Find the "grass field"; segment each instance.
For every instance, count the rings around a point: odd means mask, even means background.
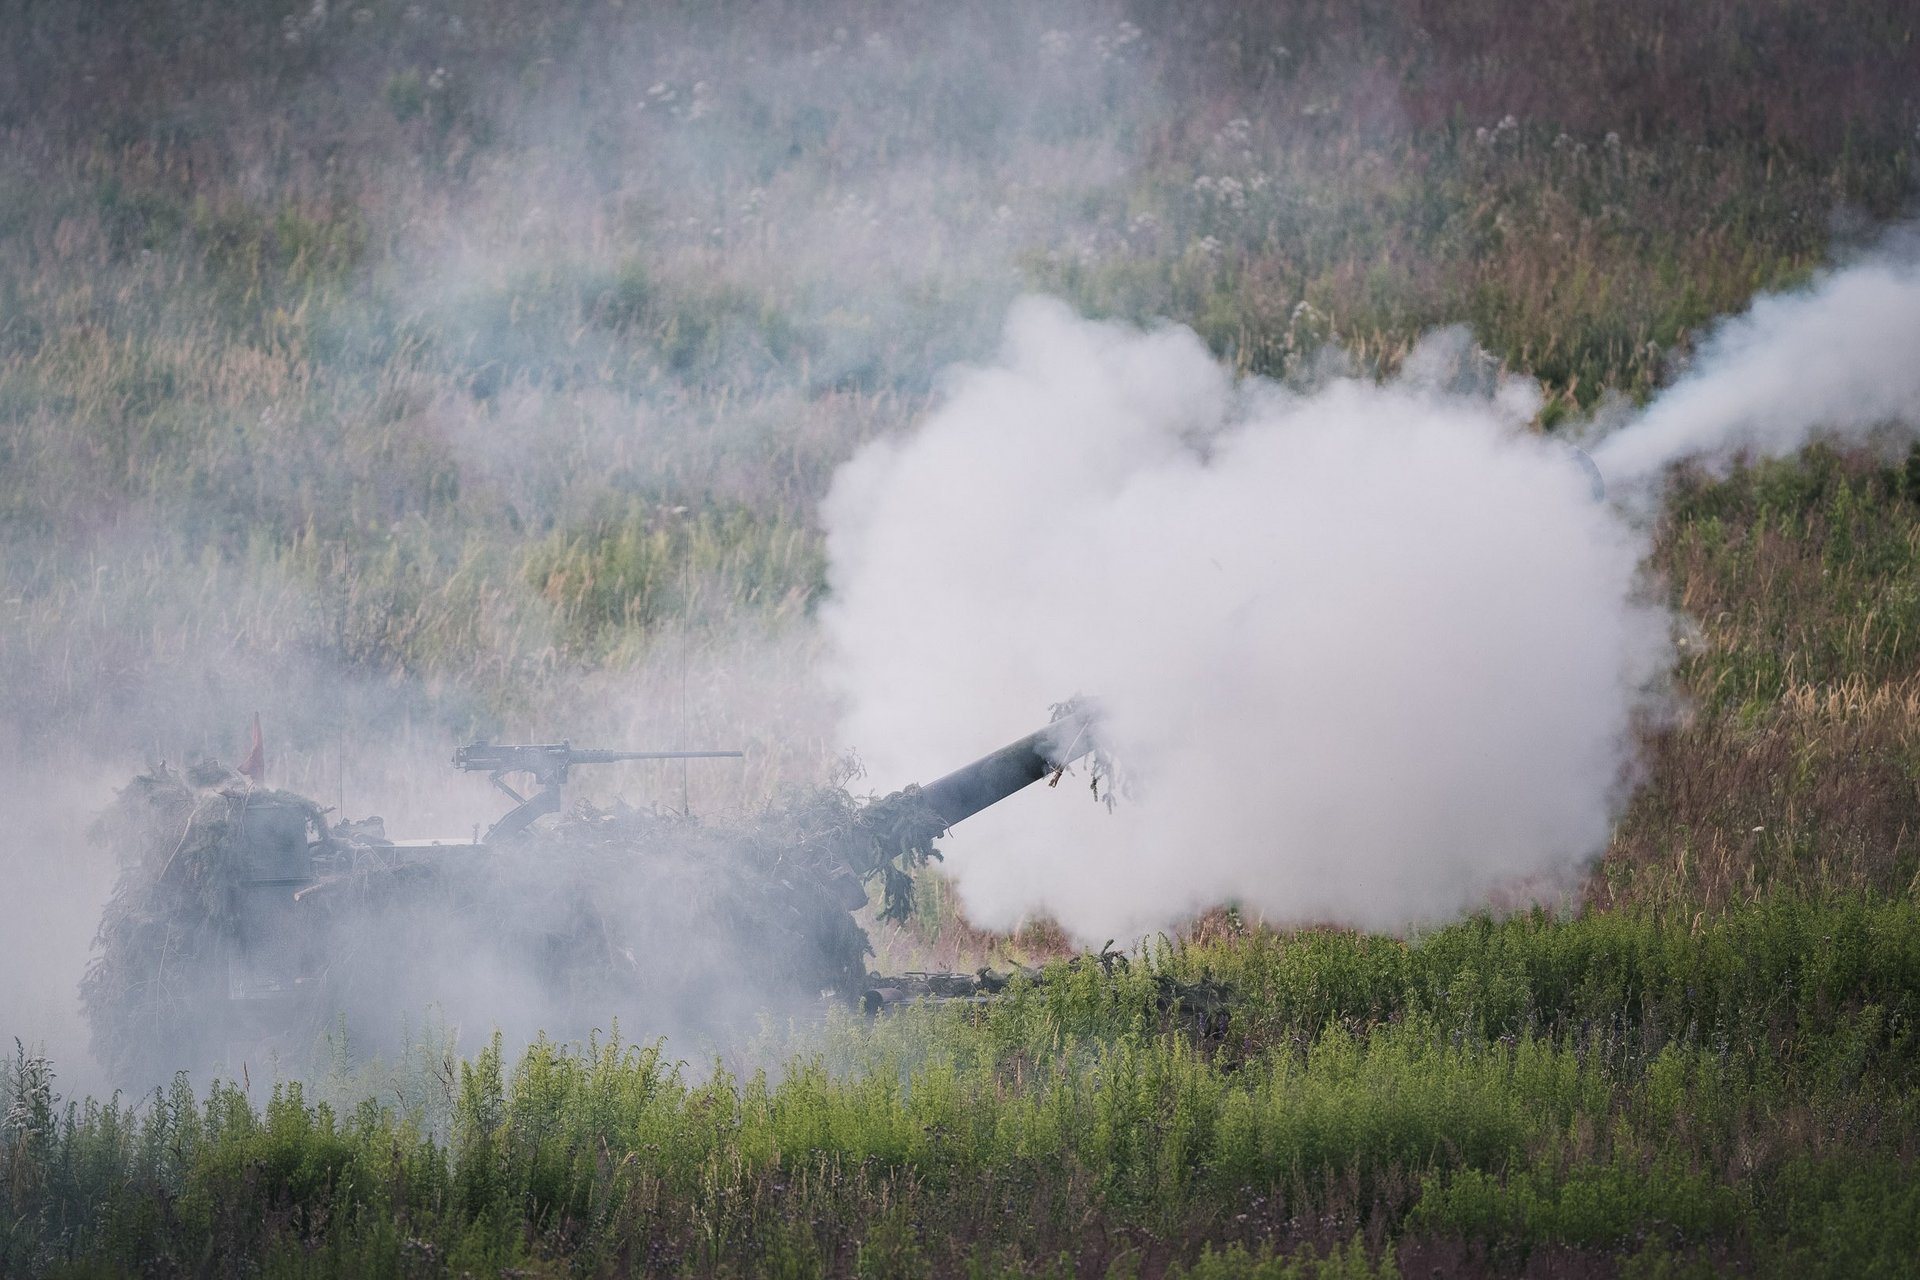
[[[1542,381],[1541,428],[1647,396],[1682,366],[1702,325],[1865,245],[1910,210],[1920,156],[1920,20],[1892,0],[1664,3],[1057,4],[521,4],[505,0],[249,5],[0,1],[0,755],[21,770],[243,750],[249,714],[266,714],[285,785],[331,798],[348,754],[377,769],[471,735],[694,736],[753,752],[751,769],[693,783],[697,809],[748,806],[833,768],[809,622],[827,587],[817,507],[840,461],[923,412],[951,362],[985,358],[1012,298],[1044,290],[1093,315],[1187,323],[1238,370],[1303,383],[1337,350],[1358,370],[1390,374],[1425,330],[1464,323],[1504,368]],[[1683,713],[1647,731],[1646,774],[1573,912],[1476,918],[1411,938],[1253,928],[1225,910],[1111,968],[1087,960],[993,1002],[768,1029],[720,1063],[675,1063],[647,1039],[454,1057],[443,1045],[266,1093],[193,1078],[149,1098],[62,1098],[61,1064],[22,1046],[0,1078],[0,1274],[1491,1275],[1913,1275],[1920,1233],[1920,452],[1815,449],[1796,459],[1682,474],[1659,518],[1653,581],[1692,622],[1677,675]],[[1003,952],[929,879],[913,933],[880,936],[882,954],[966,961]],[[1224,1035],[1165,1007],[1157,977],[1227,984]],[[1022,954],[1063,957],[1071,948],[1035,921]]]
[[[1237,935],[1163,946],[1127,968],[1066,967],[989,1005],[918,1007],[873,1023],[834,1019],[775,1069],[690,1068],[618,1040],[571,1050],[542,1044],[505,1063],[498,1045],[472,1062],[413,1062],[374,1096],[326,1102],[289,1084],[261,1109],[230,1085],[197,1096],[187,1081],[145,1103],[52,1107],[38,1064],[17,1058],[9,1073],[9,1117],[10,1257],[29,1266],[70,1257],[102,1272],[221,1269],[244,1257],[277,1274],[700,1272],[726,1274],[1054,1274],[1357,1275],[1526,1270],[1559,1274],[1906,1274],[1920,1242],[1914,1177],[1920,920],[1912,901],[1780,897],[1698,919],[1640,909],[1464,922],[1411,943],[1339,932]],[[1159,974],[1226,982],[1235,1016],[1224,1035],[1205,1035],[1156,999]]]

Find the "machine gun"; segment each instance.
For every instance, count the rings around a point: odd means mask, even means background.
[[[498,745],[480,741],[455,749],[453,766],[464,771],[487,772],[496,787],[516,802],[516,806],[492,826],[484,838],[488,843],[519,833],[541,816],[560,811],[562,790],[571,767],[624,761],[705,758],[741,758],[741,751],[628,751],[574,748],[567,741],[556,744]],[[530,797],[523,797],[503,779],[509,773],[529,773],[541,789]]]

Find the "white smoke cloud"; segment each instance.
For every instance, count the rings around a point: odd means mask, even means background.
[[[11,790],[5,808],[5,837],[0,840],[0,882],[8,886],[0,904],[0,932],[8,941],[4,961],[0,961],[0,1045],[11,1053],[16,1037],[27,1050],[51,1054],[58,1065],[61,1092],[112,1085],[89,1056],[78,992],[101,907],[111,889],[117,869],[111,852],[89,844],[73,822],[73,814],[92,815],[112,797],[114,785],[124,780],[98,767],[52,767],[0,737],[0,761]]]
[[[1779,457],[1799,449],[1817,435],[1856,441],[1889,424],[1920,425],[1920,260],[1912,239],[1894,241],[1864,262],[1819,276],[1804,290],[1761,296],[1746,313],[1720,322],[1701,344],[1695,364],[1642,415],[1597,444],[1593,455],[1611,484],[1624,487],[1651,484],[1670,462],[1694,455],[1721,461],[1740,452]]]
[[[1340,380],[1309,396],[1232,378],[1184,328],[1147,333],[1079,320],[1057,302],[1028,299],[1013,310],[999,363],[955,374],[942,403],[910,437],[872,444],[845,467],[826,506],[833,599],[822,615],[848,708],[842,728],[882,786],[935,776],[1037,726],[1049,704],[1076,692],[1099,696],[1107,708],[1103,736],[1139,784],[1119,813],[1038,787],[966,823],[948,841],[949,867],[974,918],[993,927],[1045,910],[1085,940],[1165,927],[1213,903],[1236,900],[1272,921],[1337,921],[1384,929],[1454,915],[1496,894],[1558,889],[1604,845],[1632,754],[1632,719],[1670,659],[1666,614],[1640,593],[1644,537],[1603,503],[1561,447],[1526,432],[1531,387],[1469,394],[1440,385],[1452,337],[1427,348],[1395,385]]]

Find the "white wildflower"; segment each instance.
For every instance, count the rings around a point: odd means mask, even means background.
[[[1094,45],[1103,62],[1115,61],[1123,57],[1129,47],[1141,39],[1143,33],[1139,27],[1129,21],[1122,21],[1111,35],[1101,35],[1095,38]]]

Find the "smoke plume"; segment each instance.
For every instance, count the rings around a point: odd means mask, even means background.
[[[1671,463],[1689,455],[1720,462],[1740,452],[1781,457],[1807,444],[1816,434],[1856,442],[1881,426],[1920,423],[1920,253],[1910,235],[1851,267],[1818,276],[1806,289],[1760,297],[1745,314],[1722,321],[1705,337],[1693,366],[1640,417],[1600,442],[1593,455],[1613,486],[1645,486]]]
[[[1668,659],[1666,615],[1640,592],[1643,543],[1560,446],[1522,430],[1537,404],[1531,384],[1460,388],[1458,336],[1431,338],[1395,384],[1340,379],[1309,395],[1233,379],[1186,329],[1143,332],[1080,320],[1053,301],[1025,300],[1012,313],[999,363],[956,374],[943,403],[909,439],[872,445],[845,468],[826,507],[834,600],[824,616],[850,706],[844,730],[883,785],[931,777],[1033,727],[1039,709],[1079,691],[1104,701],[1103,743],[1127,766],[1135,791],[1118,813],[1039,792],[976,818],[952,838],[948,859],[970,911],[992,926],[1044,909],[1085,939],[1161,927],[1217,902],[1240,902],[1271,921],[1338,921],[1383,928],[1452,915],[1498,893],[1542,893],[1561,885],[1603,844],[1631,757],[1631,722]]]
[[[1077,692],[1104,700],[1103,738],[1137,784],[1123,815],[1031,795],[975,820],[952,840],[952,867],[969,908],[988,925],[1049,911],[1084,939],[1166,926],[1217,902],[1238,902],[1277,922],[1335,921],[1377,928],[1445,918],[1488,901],[1552,897],[1597,856],[1633,775],[1635,718],[1659,712],[1669,660],[1668,618],[1645,584],[1646,510],[1673,462],[1787,455],[1819,436],[1857,443],[1920,418],[1920,264],[1913,239],[1894,236],[1870,256],[1714,325],[1677,382],[1593,449],[1614,501],[1596,504],[1573,454],[1524,428],[1538,405],[1531,383],[1478,376],[1463,333],[1431,336],[1390,384],[1339,378],[1306,395],[1230,376],[1184,328],[1144,332],[1080,321],[1057,303],[1028,299],[1012,313],[999,362],[955,374],[942,404],[908,439],[872,444],[842,471],[826,509],[834,602],[823,616],[848,708],[843,729],[886,785],[931,776],[1029,728],[1039,708]]]

